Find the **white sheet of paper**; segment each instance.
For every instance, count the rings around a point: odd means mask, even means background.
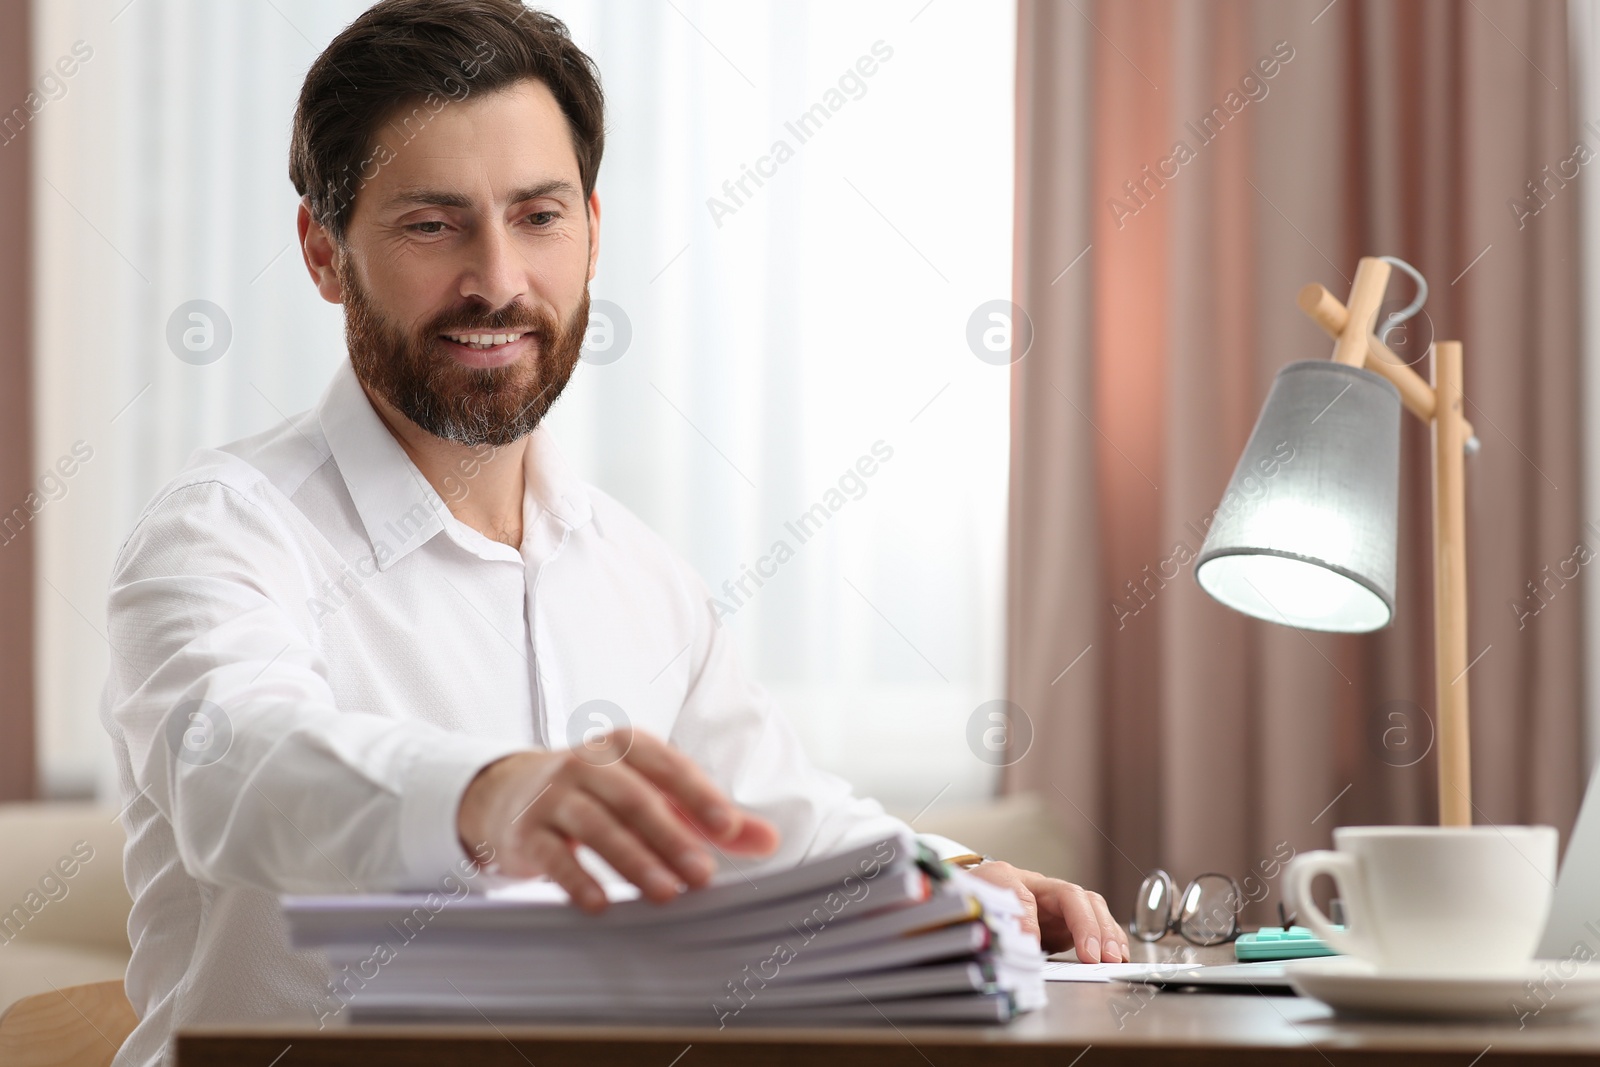
[[[1137,974],[1191,970],[1197,969],[1197,965],[1192,963],[1111,963],[1088,964],[1066,961],[1046,961],[1043,976],[1046,981],[1097,982],[1108,982]]]
[[[570,901],[568,894],[558,884],[546,879],[508,879],[495,876],[484,876],[484,893],[489,899],[538,904],[564,904]],[[609,901],[615,904],[639,898],[639,891],[630,884],[602,882],[602,887],[606,892]]]

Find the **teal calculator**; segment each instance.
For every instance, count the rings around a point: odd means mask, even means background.
[[[1240,962],[1284,960],[1328,956],[1339,954],[1308,928],[1291,925],[1287,927],[1264,927],[1256,931],[1241,934],[1235,942],[1235,958]]]

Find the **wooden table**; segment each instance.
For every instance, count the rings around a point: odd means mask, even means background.
[[[218,1026],[181,1031],[176,1038],[178,1067],[297,1067],[380,1064],[384,1067],[623,1067],[799,1067],[803,1065],[897,1067],[1116,1067],[1149,1064],[1180,1064],[1201,1067],[1378,1067],[1391,1064],[1473,1067],[1504,1063],[1600,1064],[1600,1013],[1533,1022],[1521,1030],[1509,1007],[1503,1023],[1398,1023],[1339,1018],[1315,1000],[1252,993],[1155,992],[1126,984],[1049,983],[1049,1006],[1003,1027],[913,1027],[776,1029],[689,1027],[462,1025],[330,1027],[323,1031],[297,1026]],[[1230,949],[1199,949],[1140,945],[1140,959],[1231,963]]]

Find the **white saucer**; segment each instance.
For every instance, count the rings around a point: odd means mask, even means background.
[[[1341,1012],[1398,1017],[1502,1018],[1509,1022],[1548,1018],[1600,1004],[1600,966],[1581,966],[1567,960],[1538,960],[1503,974],[1433,974],[1380,971],[1371,964],[1345,956],[1291,961],[1285,964],[1288,980],[1299,994],[1321,1001]]]

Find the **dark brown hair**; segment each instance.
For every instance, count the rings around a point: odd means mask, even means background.
[[[567,119],[586,201],[593,191],[604,145],[604,103],[597,67],[573,42],[565,24],[551,15],[524,7],[518,0],[381,0],[345,28],[314,61],[304,81],[295,113],[289,160],[289,175],[298,193],[309,199],[310,215],[338,241],[343,242],[358,190],[394,155],[395,147],[376,139],[381,124],[386,124],[403,144],[446,105],[529,78],[547,85]]]

